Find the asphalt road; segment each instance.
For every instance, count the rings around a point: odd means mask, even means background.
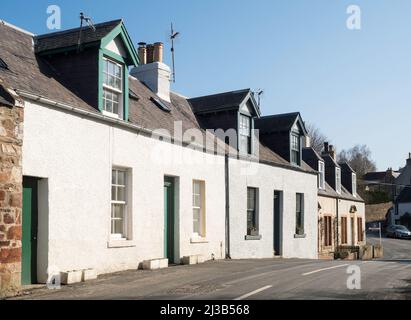
[[[156,271],[129,271],[102,276],[97,280],[70,286],[64,286],[59,290],[37,289],[17,299],[149,299],[182,300],[197,299],[201,300],[218,299],[240,300],[251,299],[411,299],[411,241],[390,239],[383,239],[386,257],[377,261],[332,261],[285,259],[279,259],[216,261],[193,266],[178,266]],[[348,276],[347,268],[352,265],[359,266],[361,289],[347,289]],[[377,237],[369,236],[369,242],[380,241]]]

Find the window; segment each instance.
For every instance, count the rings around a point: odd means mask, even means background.
[[[352,173],[352,193],[355,197],[357,194],[357,185],[356,174],[354,173]]]
[[[324,219],[324,246],[332,246],[332,217],[330,216],[325,216]]]
[[[357,230],[358,234],[357,237],[357,241],[360,242],[364,241],[363,228],[362,222],[362,218],[357,218]]]
[[[325,163],[323,161],[319,161],[318,169],[319,173],[318,180],[319,189],[325,189]]]
[[[300,136],[297,134],[293,133],[291,136],[291,163],[295,165],[300,165],[301,161],[300,160]]]
[[[193,233],[198,236],[205,237],[205,183],[202,181],[194,180],[193,183],[193,205],[192,203],[193,209]]]
[[[103,110],[108,113],[113,115],[120,116],[122,111],[121,109],[122,103],[122,69],[123,67],[119,64],[112,61],[108,59],[104,58],[103,75]]]
[[[117,239],[125,239],[126,237],[126,190],[127,192],[126,183],[126,171],[118,169],[112,169],[112,179],[111,212],[111,237]]]
[[[240,114],[239,123],[239,151],[244,154],[250,154],[251,152],[251,118],[247,116]]]
[[[341,220],[341,244],[346,244],[348,243],[347,230],[347,217],[342,217]]]
[[[304,195],[300,193],[297,193],[296,196],[296,235],[304,235]]]
[[[247,187],[247,235],[252,236],[257,236],[259,232],[258,231],[258,223],[257,219],[258,211],[257,205],[258,189],[249,187],[248,189]]]
[[[337,193],[341,193],[341,170],[340,168],[336,168],[336,184],[335,188]]]

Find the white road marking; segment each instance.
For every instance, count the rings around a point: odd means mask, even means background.
[[[343,267],[348,266],[348,264],[345,264],[341,265],[325,268],[315,270],[310,272],[305,273],[301,274],[304,276],[313,274],[324,271],[334,269]]]
[[[246,294],[234,299],[235,300],[243,300],[255,294],[259,293],[268,289],[272,287],[273,286],[269,285],[264,287],[263,287],[259,289],[258,289]]]

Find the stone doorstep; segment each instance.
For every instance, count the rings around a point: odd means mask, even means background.
[[[182,260],[182,264],[187,265],[191,265],[203,263],[205,262],[205,259],[203,255],[189,255],[191,256],[186,256],[182,257],[181,262]]]
[[[143,271],[144,270],[153,270],[167,268],[168,266],[168,259],[166,258],[160,258],[158,259],[144,260],[142,264]]]

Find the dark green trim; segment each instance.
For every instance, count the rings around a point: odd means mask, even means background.
[[[98,62],[98,108],[101,113],[103,109],[103,56],[104,58],[103,50],[100,49],[99,51]]]
[[[130,65],[138,66],[139,64],[139,60],[137,52],[133,44],[123,23],[120,23],[117,27],[113,29],[110,33],[103,38],[102,37],[100,48],[104,48],[113,40],[118,36],[120,35],[129,54],[129,56],[127,60],[127,64]]]

